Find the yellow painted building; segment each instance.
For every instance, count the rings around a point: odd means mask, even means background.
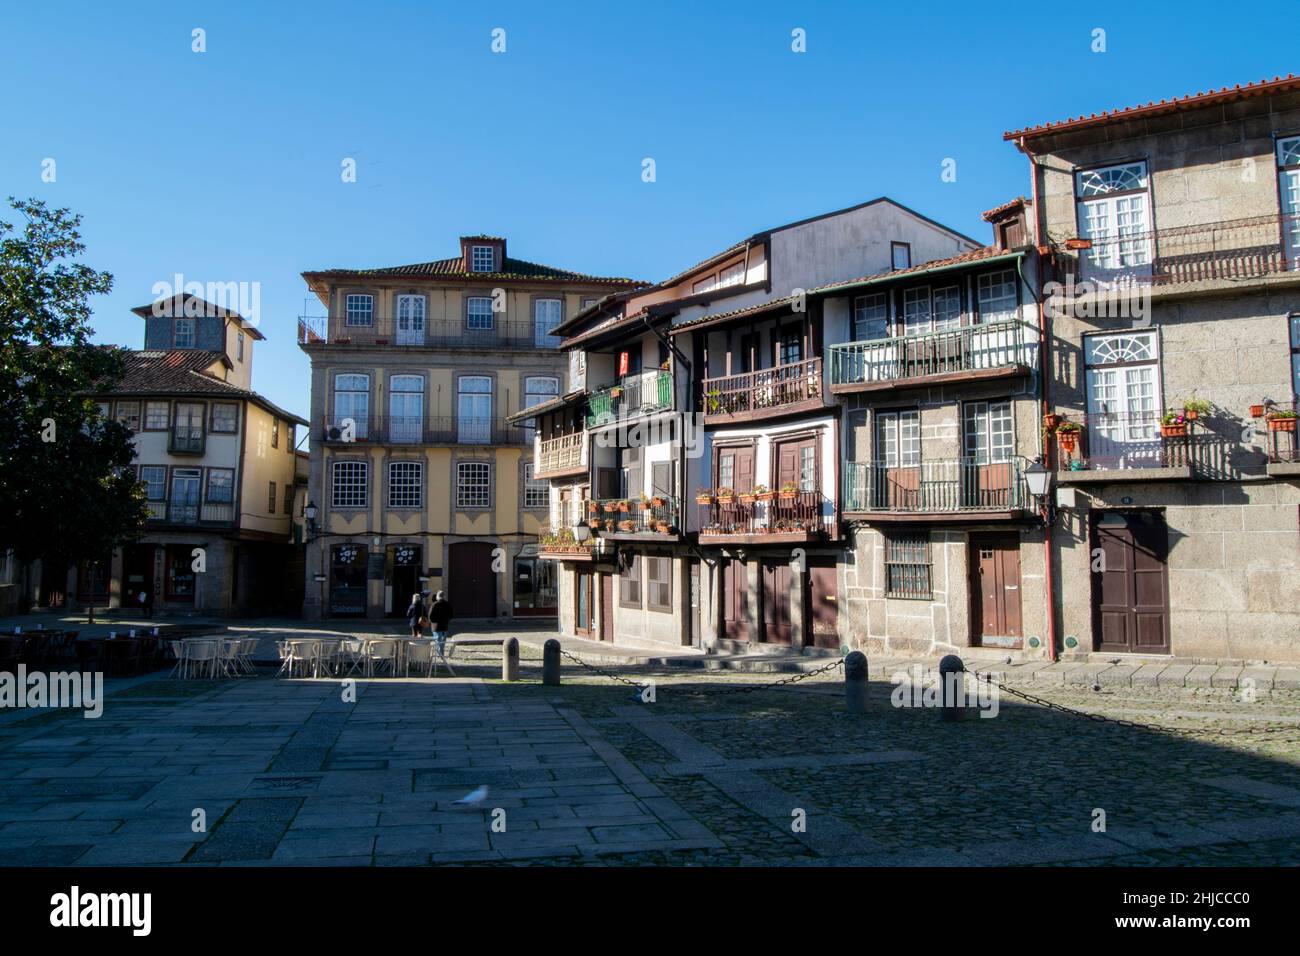
[[[611,291],[637,286],[633,280],[590,276],[508,257],[502,237],[462,236],[459,256],[412,265],[373,269],[337,269],[303,273],[324,314],[300,319],[299,342],[312,361],[311,454],[308,488],[309,535],[304,612],[307,617],[402,617],[413,593],[446,590],[460,619],[556,614],[553,566],[536,558],[536,539],[548,520],[549,484],[532,478],[532,430],[506,420],[524,408],[565,392],[570,370],[552,331],[566,319]]]

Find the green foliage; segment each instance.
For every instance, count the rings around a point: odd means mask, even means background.
[[[39,200],[10,200],[8,204],[27,221],[19,227],[0,220],[0,552],[13,549],[23,561],[40,557],[61,565],[102,558],[115,546],[138,537],[147,513],[143,492],[131,470],[133,451],[129,429],[100,416],[87,394],[108,388],[122,373],[118,350],[90,345],[90,297],[110,291],[113,277],[75,261],[85,250],[79,233],[80,217],[65,209],[50,210]]]

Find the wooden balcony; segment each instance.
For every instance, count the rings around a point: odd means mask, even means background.
[[[822,359],[817,357],[800,362],[728,376],[703,379],[702,385],[705,423],[741,422],[824,408],[822,381]]]
[[[536,478],[556,478],[583,474],[587,469],[585,432],[577,432],[548,439],[539,439],[535,455],[534,474]]]
[[[224,502],[201,502],[196,499],[174,499],[170,501],[157,501],[149,503],[149,521],[173,526],[192,527],[213,527],[230,526],[235,523],[234,503]]]
[[[1028,375],[1037,364],[1038,332],[1032,325],[1018,320],[972,325],[942,331],[830,346],[828,353],[830,368],[830,388],[833,393],[873,392],[909,387],[1010,378]]]
[[[1015,458],[1000,462],[984,462],[972,456],[901,463],[878,460],[847,463],[845,479],[844,515],[870,521],[901,521],[934,520],[973,522],[1016,519],[1022,516],[1028,504],[1029,496],[1023,480],[1023,459]]]
[[[833,503],[819,491],[802,491],[786,494],[767,492],[761,497],[748,493],[738,494],[729,500],[714,499],[708,504],[696,503],[701,512],[699,540],[700,547],[746,544],[787,544],[794,545],[822,540],[833,536],[835,517]]]
[[[565,529],[560,531],[547,531],[539,536],[537,548],[538,558],[550,560],[591,563],[594,559],[595,551],[595,537],[589,537],[584,541],[579,541],[572,530]]]

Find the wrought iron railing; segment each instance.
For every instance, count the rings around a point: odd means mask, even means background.
[[[591,392],[588,399],[587,427],[595,427],[638,416],[650,414],[673,408],[673,374],[667,370],[657,369],[652,371],[627,376]]]
[[[819,491],[798,491],[793,493],[765,492],[761,497],[750,492],[735,495],[726,500],[715,497],[707,504],[701,504],[700,533],[702,537],[710,535],[777,535],[789,533],[821,533],[827,531],[834,520],[833,503]]]
[[[678,533],[680,514],[678,500],[674,496],[658,495],[643,501],[639,498],[619,498],[597,499],[590,503],[586,520],[589,527],[607,534],[650,533]],[[596,510],[591,510],[590,505],[594,505]]]
[[[549,439],[538,439],[535,454],[535,475],[539,477],[552,473],[585,465],[585,435],[582,431]]]
[[[985,461],[977,456],[946,459],[921,460],[909,463],[881,460],[850,462],[846,465],[844,511],[851,512],[935,513],[1018,510],[1026,507],[1027,493],[1023,478],[1023,458],[1012,458],[1002,461]]]
[[[532,441],[532,429],[513,424],[502,418],[439,416],[428,418],[412,416],[371,416],[364,420],[354,418],[350,429],[344,419],[325,420],[318,427],[317,433],[325,444],[367,443],[371,444],[452,445],[525,445]]]
[[[829,346],[830,380],[832,387],[920,379],[937,374],[987,371],[996,369],[1037,366],[1038,332],[1032,325],[1018,320],[972,325],[941,331]]]
[[[705,417],[724,417],[758,411],[775,410],[819,397],[822,391],[822,364],[820,356],[803,361],[739,374],[703,379],[702,386],[704,401]]]
[[[1138,232],[1090,241],[1091,247],[1078,250],[1076,259],[1066,259],[1066,272],[1077,280],[1108,285],[1121,283],[1169,285],[1219,279],[1242,279],[1260,277],[1300,268],[1300,215],[1268,215]]]
[[[1191,467],[1203,478],[1228,478],[1237,468],[1242,444],[1223,437],[1207,427],[1210,423],[1200,417],[1166,425],[1162,424],[1163,413],[1156,409],[1136,412],[1068,412],[1067,421],[1082,427],[1073,433],[1058,425],[1054,434],[1057,450],[1057,468],[1062,471],[1111,471],[1136,469]]]
[[[298,343],[304,345],[518,349],[555,349],[561,340],[546,328],[528,320],[509,320],[494,314],[490,319],[483,316],[454,319],[425,319],[419,322],[387,316],[375,316],[350,322],[346,316],[300,316],[298,320]]]
[[[203,455],[205,448],[205,433],[202,425],[175,425],[170,428],[168,451],[173,454],[186,454]]]

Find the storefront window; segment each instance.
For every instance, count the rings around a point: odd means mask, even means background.
[[[558,594],[555,561],[539,560],[536,556],[524,555],[515,559],[514,595],[515,611],[518,615],[542,615],[557,614]]]
[[[330,614],[344,616],[363,616],[366,611],[366,592],[367,550],[358,544],[334,545],[331,550]]]

